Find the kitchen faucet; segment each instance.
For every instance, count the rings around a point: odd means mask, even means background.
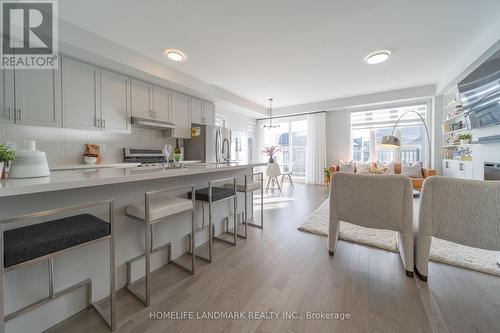
[[[222,157],[227,164],[231,163],[230,162],[230,144],[228,139],[226,138],[225,138],[222,143],[222,148],[221,153]],[[227,152],[226,156],[224,156],[225,152],[225,147],[227,144]]]

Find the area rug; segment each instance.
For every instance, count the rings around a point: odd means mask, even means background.
[[[436,238],[432,238],[430,260],[498,276],[500,276],[500,268],[496,262],[496,252],[468,247]],[[399,252],[396,245],[397,239],[396,232],[392,231],[367,228],[340,221],[340,227],[339,238],[342,240],[374,247],[393,252]],[[298,228],[299,230],[323,236],[328,236],[329,214],[329,201],[326,200],[309,216],[305,223],[301,224]],[[418,212],[418,200],[416,200],[415,212]]]

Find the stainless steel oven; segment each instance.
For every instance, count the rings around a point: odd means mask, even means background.
[[[484,180],[500,180],[500,162],[485,162],[484,165]]]

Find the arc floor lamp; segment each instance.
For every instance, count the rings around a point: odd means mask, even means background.
[[[430,165],[431,159],[431,144],[429,131],[425,121],[423,117],[416,111],[411,110],[402,114],[398,119],[392,130],[391,135],[382,137],[379,143],[379,145],[385,148],[392,149],[396,149],[401,147],[401,142],[399,138],[394,135],[395,130],[397,127],[400,121],[405,115],[409,113],[416,113],[422,122],[426,132],[427,137],[428,151],[428,162]]]

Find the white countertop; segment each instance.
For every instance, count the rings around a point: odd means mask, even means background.
[[[140,163],[114,163],[112,164],[79,164],[63,165],[59,165],[51,166],[49,167],[51,171],[68,170],[90,169],[113,168],[134,168],[140,165]]]
[[[140,163],[130,163],[122,163],[100,164],[81,164],[59,165],[55,165],[49,167],[51,171],[68,170],[90,169],[113,168],[134,168],[140,165]],[[182,162],[184,165],[201,163],[201,160],[186,160]]]
[[[230,170],[236,170],[254,167],[265,166],[265,163],[243,163],[217,164],[192,164],[184,168],[174,169],[152,169],[130,168],[108,168],[52,171],[50,177],[19,179],[8,179],[0,181],[0,197],[3,197],[60,190],[121,183],[165,178],[183,176],[202,174]]]

